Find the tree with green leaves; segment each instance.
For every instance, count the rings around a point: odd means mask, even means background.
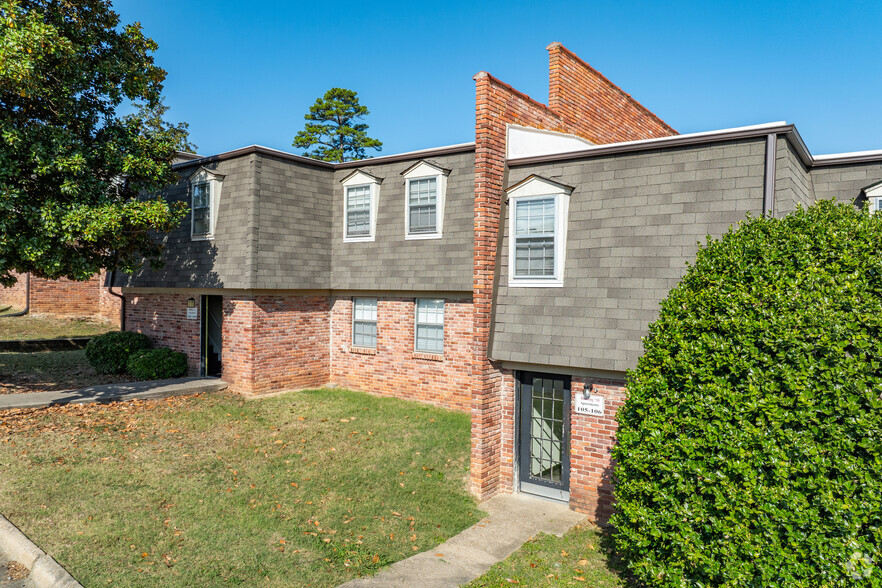
[[[186,213],[186,205],[171,206],[160,198],[142,198],[142,194],[155,193],[178,179],[170,164],[178,150],[191,150],[186,124],[167,124],[161,94],[165,71],[154,64],[155,42],[144,35],[139,24],[121,25],[108,0],[0,0],[0,285],[15,284],[15,272],[50,278],[86,279],[103,268],[133,271],[146,259],[157,264],[161,250],[154,232],[166,232],[178,225]]]
[[[849,203],[822,201],[782,218],[750,218],[718,239],[708,239],[680,282],[662,303],[659,319],[651,325],[636,369],[629,373],[627,399],[620,411],[615,451],[616,545],[632,572],[646,585],[665,587],[811,587],[882,586],[882,311],[882,214],[869,214]]]
[[[292,146],[306,150],[303,155],[326,161],[340,162],[365,158],[365,149],[375,149],[381,152],[382,142],[367,136],[368,124],[355,122],[369,114],[368,109],[360,104],[356,92],[341,88],[331,88],[309,108],[309,113],[304,116],[307,121],[304,128],[296,136]]]

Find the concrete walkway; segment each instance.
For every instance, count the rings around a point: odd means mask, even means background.
[[[353,580],[344,584],[339,588],[380,587],[406,587],[437,588],[456,587],[469,582],[486,572],[491,566],[507,557],[516,550],[526,541],[541,532],[560,536],[568,530],[585,519],[585,515],[570,510],[567,505],[521,494],[496,496],[481,504],[480,508],[489,514],[486,518],[435,548],[395,563],[371,578]]]
[[[92,386],[74,391],[45,392],[10,394],[0,395],[0,410],[24,408],[36,408],[54,405],[99,403],[140,399],[159,399],[174,396],[216,392],[227,388],[227,383],[217,378],[193,377],[184,378]]]

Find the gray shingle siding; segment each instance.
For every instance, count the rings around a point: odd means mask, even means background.
[[[331,267],[331,241],[333,178],[330,171],[262,155],[260,159],[258,208],[256,224],[258,237],[257,242],[254,285],[262,289],[327,289]]]
[[[882,180],[882,162],[866,163],[814,168],[811,172],[813,186],[816,199],[825,199],[836,198],[840,200],[851,201],[858,197],[863,188],[876,182]]]
[[[785,136],[778,136],[776,146],[775,211],[775,216],[781,217],[796,209],[799,204],[805,207],[810,206],[814,201],[814,195],[811,174]]]
[[[564,367],[619,371],[634,367],[649,323],[657,318],[658,305],[683,274],[686,261],[694,258],[698,243],[708,235],[720,235],[748,213],[762,214],[765,139],[749,140],[517,167],[509,171],[508,186],[534,173],[575,188],[570,198],[563,288],[508,288],[508,222],[506,209],[491,354],[494,359],[516,362],[544,363]]]
[[[360,168],[382,178],[375,242],[343,243],[343,188],[340,182],[352,169],[334,171],[258,153],[254,153],[205,165],[224,175],[214,241],[190,241],[190,215],[166,238],[165,267],[155,272],[145,268],[120,283],[125,286],[174,288],[191,287],[253,289],[336,289],[406,291],[472,291],[474,168],[474,152],[432,157],[431,162],[450,170],[447,180],[442,239],[405,240],[405,182],[401,173],[421,158]],[[199,166],[187,166],[181,170],[182,180],[163,193],[168,200],[190,202],[188,178]]]
[[[400,174],[420,159],[381,165],[368,165],[358,168],[382,179],[378,206],[375,242],[343,243],[344,201],[342,179],[353,173],[352,169],[334,171],[333,204],[333,233],[331,289],[414,291],[472,291],[474,199],[474,152],[428,158],[430,162],[450,170],[447,180],[442,239],[405,240],[405,178]]]
[[[179,227],[165,237],[164,268],[155,271],[145,268],[131,276],[117,278],[122,286],[174,288],[178,287],[229,288],[251,288],[256,232],[252,220],[256,209],[253,168],[257,156],[252,154],[209,164],[204,167],[225,174],[215,227],[215,239],[210,241],[191,241],[191,220],[189,212]],[[189,177],[199,166],[183,168],[180,182],[163,191],[163,196],[170,201],[183,201],[190,205]]]

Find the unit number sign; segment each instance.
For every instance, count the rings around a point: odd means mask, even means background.
[[[186,318],[192,320],[197,319],[198,315],[198,309],[194,307],[190,308],[186,308]]]
[[[580,394],[576,396],[575,412],[579,414],[585,414],[595,416],[604,416],[605,404],[605,399],[598,395],[592,395],[586,399]]]

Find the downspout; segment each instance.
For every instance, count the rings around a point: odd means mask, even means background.
[[[115,268],[111,272],[108,288],[108,292],[115,297],[121,300],[120,317],[120,331],[126,331],[126,317],[125,313],[126,307],[126,299],[124,295],[125,294],[113,292],[113,287],[115,282],[116,272]]]
[[[763,216],[774,216],[775,202],[776,157],[777,141],[777,134],[768,134],[766,140],[765,163],[764,192],[763,199]]]
[[[24,310],[14,313],[2,315],[3,318],[17,317],[26,315],[29,313],[30,303],[30,272],[27,272],[26,275],[26,291],[25,289],[26,302]]]

